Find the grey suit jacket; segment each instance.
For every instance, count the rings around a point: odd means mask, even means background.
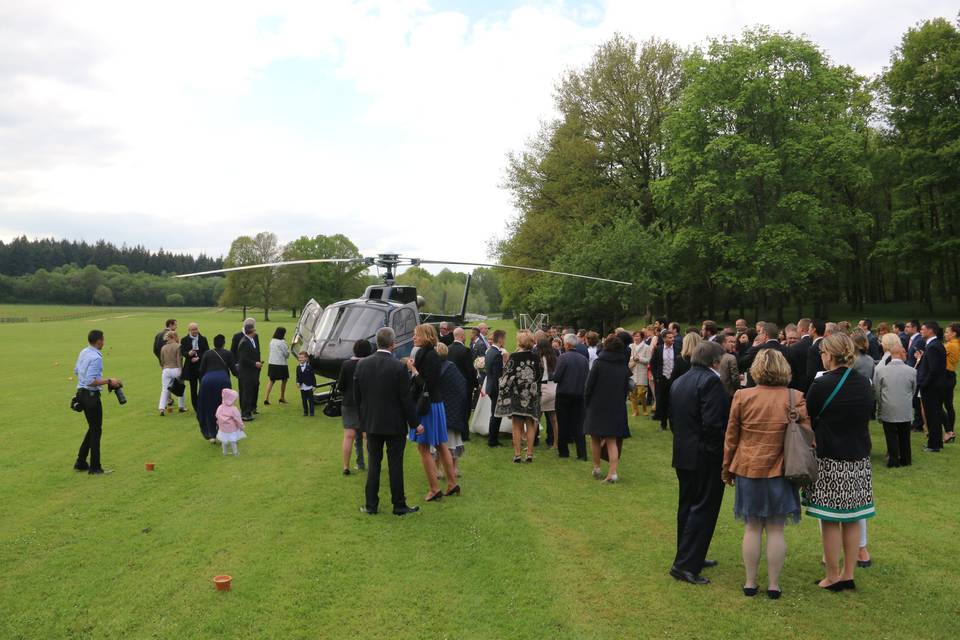
[[[916,391],[917,370],[900,360],[891,359],[888,364],[876,367],[873,379],[875,396],[878,403],[878,416],[881,421],[894,423],[913,422],[913,397]]]

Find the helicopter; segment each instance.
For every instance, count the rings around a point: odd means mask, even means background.
[[[400,266],[445,265],[483,267],[509,269],[579,278],[628,286],[633,283],[585,275],[510,265],[410,258],[403,257],[398,254],[380,254],[374,257],[307,259],[232,267],[174,276],[180,278],[245,270],[320,263],[349,263],[382,269],[381,284],[368,286],[360,298],[331,303],[325,308],[312,298],[305,304],[297,324],[293,340],[293,352],[307,351],[313,369],[319,374],[329,379],[337,379],[342,363],[352,358],[354,342],[360,340],[374,341],[377,331],[384,327],[392,328],[396,335],[394,354],[398,359],[409,356],[413,348],[413,332],[417,324],[449,322],[462,327],[465,321],[471,277],[468,273],[459,312],[451,315],[431,313],[420,310],[426,304],[414,286],[395,284],[395,272]]]

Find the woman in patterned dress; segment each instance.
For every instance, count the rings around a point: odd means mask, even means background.
[[[854,576],[860,544],[860,521],[875,516],[870,459],[871,440],[868,427],[873,401],[871,382],[851,368],[856,357],[853,341],[846,334],[836,333],[821,341],[821,358],[826,371],[810,387],[806,400],[816,436],[816,450],[818,462],[818,477],[816,483],[805,491],[804,504],[808,515],[821,520],[826,576],[818,583],[821,588],[837,591],[855,588]],[[844,558],[842,572],[840,568],[841,550]]]
[[[522,462],[521,451],[521,439],[525,429],[527,446],[526,463],[533,463],[533,447],[539,426],[540,412],[540,382],[542,375],[540,359],[531,351],[536,341],[532,332],[520,331],[517,335],[518,350],[510,355],[499,383],[499,393],[495,410],[495,417],[511,417],[514,454],[513,463]]]

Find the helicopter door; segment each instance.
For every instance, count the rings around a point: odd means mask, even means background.
[[[316,324],[323,310],[323,309],[312,297],[305,305],[297,324],[294,339],[292,343],[292,350],[296,353],[302,350],[307,349],[314,335]]]
[[[398,357],[404,357],[409,356],[412,348],[412,341],[413,333],[418,321],[418,314],[412,309],[408,307],[402,307],[394,311],[390,317],[390,327],[394,329],[396,336],[396,344],[395,355]]]

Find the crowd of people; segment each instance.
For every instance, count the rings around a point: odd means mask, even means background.
[[[402,456],[407,442],[414,443],[427,480],[426,502],[462,495],[460,461],[480,414],[489,447],[500,447],[501,422],[508,421],[514,464],[533,464],[543,430],[547,448],[567,460],[573,443],[576,460],[592,461],[592,476],[606,484],[617,484],[624,443],[631,435],[627,414],[649,416],[662,430],[672,432],[674,466],[678,482],[677,549],[669,574],[692,585],[709,583],[702,570],[717,564],[707,558],[726,484],[735,487],[734,516],[743,523],[744,596],[756,596],[764,536],[766,548],[768,598],[780,598],[780,574],[786,558],[785,525],[798,522],[803,509],[820,523],[824,573],[817,586],[834,592],[855,589],[854,568],[870,566],[866,521],[876,513],[872,484],[870,419],[882,422],[888,468],[912,465],[911,431],[926,431],[925,453],[937,454],[956,438],[953,400],[960,349],[960,325],[913,321],[876,326],[866,317],[855,326],[805,318],[782,329],[767,321],[749,327],[742,319],[723,329],[711,320],[681,332],[680,324],[662,319],[632,333],[620,328],[606,335],[560,326],[517,332],[514,351],[507,350],[505,332],[481,324],[468,330],[445,323],[416,325],[413,354],[402,360],[393,356],[397,338],[390,327],[380,329],[372,342],[358,339],[335,384],[343,428],[342,471],[350,476],[353,455],[357,470],[367,472],[363,514],[378,514],[381,467],[386,449],[393,514],[405,515],[419,510],[406,502]],[[225,335],[215,335],[212,348],[193,322],[181,339],[174,318],[155,336],[153,349],[161,370],[160,416],[175,402],[184,413],[187,387],[202,437],[233,454],[257,412],[262,358],[255,320],[247,318],[227,349]],[[101,474],[99,447],[102,417],[99,389],[122,387],[118,379],[103,377],[103,332],[92,331],[77,361],[77,404],[89,425],[74,468]],[[307,352],[293,353],[280,326],[269,343],[268,382],[262,405],[269,405],[272,388],[279,382],[279,403],[285,404],[290,359],[296,356],[295,377],[304,416],[314,416],[316,379]],[[816,477],[803,484],[785,474],[785,435],[791,426],[813,433]]]

